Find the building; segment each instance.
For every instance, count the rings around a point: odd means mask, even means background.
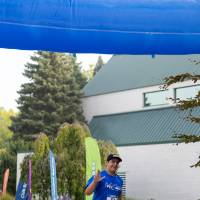
[[[83,99],[83,104],[84,114],[89,124],[93,136],[98,139],[110,140],[116,144],[123,161],[120,171],[126,173],[126,196],[138,200],[191,200],[200,199],[200,193],[199,189],[200,181],[200,176],[199,169],[189,167],[197,161],[200,151],[200,146],[198,143],[192,144],[181,144],[177,145],[177,140],[172,136],[176,133],[189,133],[200,135],[200,126],[190,123],[184,119],[188,115],[187,111],[181,112],[176,110],[175,99],[187,99],[195,96],[200,87],[200,82],[194,83],[191,81],[187,81],[170,86],[167,90],[163,90],[164,78],[169,76],[188,72],[193,73],[200,73],[199,66],[194,64],[193,60],[199,59],[199,55],[184,55],[172,56],[166,55],[146,56],[118,55],[112,57],[110,60],[84,88],[85,95]],[[193,115],[200,115],[200,109],[193,110]]]

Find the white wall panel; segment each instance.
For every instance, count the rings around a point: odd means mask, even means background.
[[[197,144],[179,144],[178,146],[175,144],[144,145],[137,146],[123,147],[118,147],[118,150],[123,160],[121,166],[120,171],[127,171],[127,196],[140,200],[196,200],[200,199],[200,168],[191,168],[190,166],[196,162],[198,158],[200,151],[200,144],[196,143]]]

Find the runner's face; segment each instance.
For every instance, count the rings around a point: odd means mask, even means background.
[[[119,160],[115,158],[113,159],[111,159],[111,160],[107,162],[107,169],[111,174],[115,174],[116,173],[118,168],[119,168]]]

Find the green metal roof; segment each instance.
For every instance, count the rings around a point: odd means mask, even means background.
[[[101,116],[97,116],[93,118],[89,126],[92,134],[96,139],[110,140],[118,146],[129,145],[149,144],[164,143],[177,142],[172,136],[176,133],[177,134],[193,134],[200,135],[200,126],[185,120],[185,117],[188,116],[188,111],[178,111],[173,107],[167,107],[169,108],[164,108],[149,110],[133,112]],[[200,116],[200,109],[196,109],[192,114]]]
[[[163,79],[168,76],[188,72],[200,72],[199,66],[196,65],[188,59],[199,59],[200,55],[157,55],[153,58],[152,56],[142,55],[141,56],[135,55],[116,55],[111,58],[106,65],[104,65],[101,69],[91,81],[85,86],[84,90],[85,96],[90,96],[108,93],[120,91],[148,86],[158,85],[163,83]]]

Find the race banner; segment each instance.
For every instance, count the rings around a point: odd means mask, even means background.
[[[16,200],[28,200],[28,188],[26,183],[22,183],[19,179],[19,181],[16,194]]]
[[[51,200],[57,200],[58,197],[57,192],[57,184],[56,169],[56,164],[54,155],[50,149],[49,153],[50,169],[51,185]]]
[[[5,194],[7,191],[7,187],[9,175],[9,169],[6,169],[4,173],[3,179],[3,183],[2,194]]]
[[[90,137],[86,137],[88,138],[85,138],[85,142],[86,158],[86,182],[91,176],[95,175],[95,174],[97,170],[101,170],[101,160],[99,148],[96,140]],[[92,195],[88,196],[86,196],[86,200],[92,200]]]

